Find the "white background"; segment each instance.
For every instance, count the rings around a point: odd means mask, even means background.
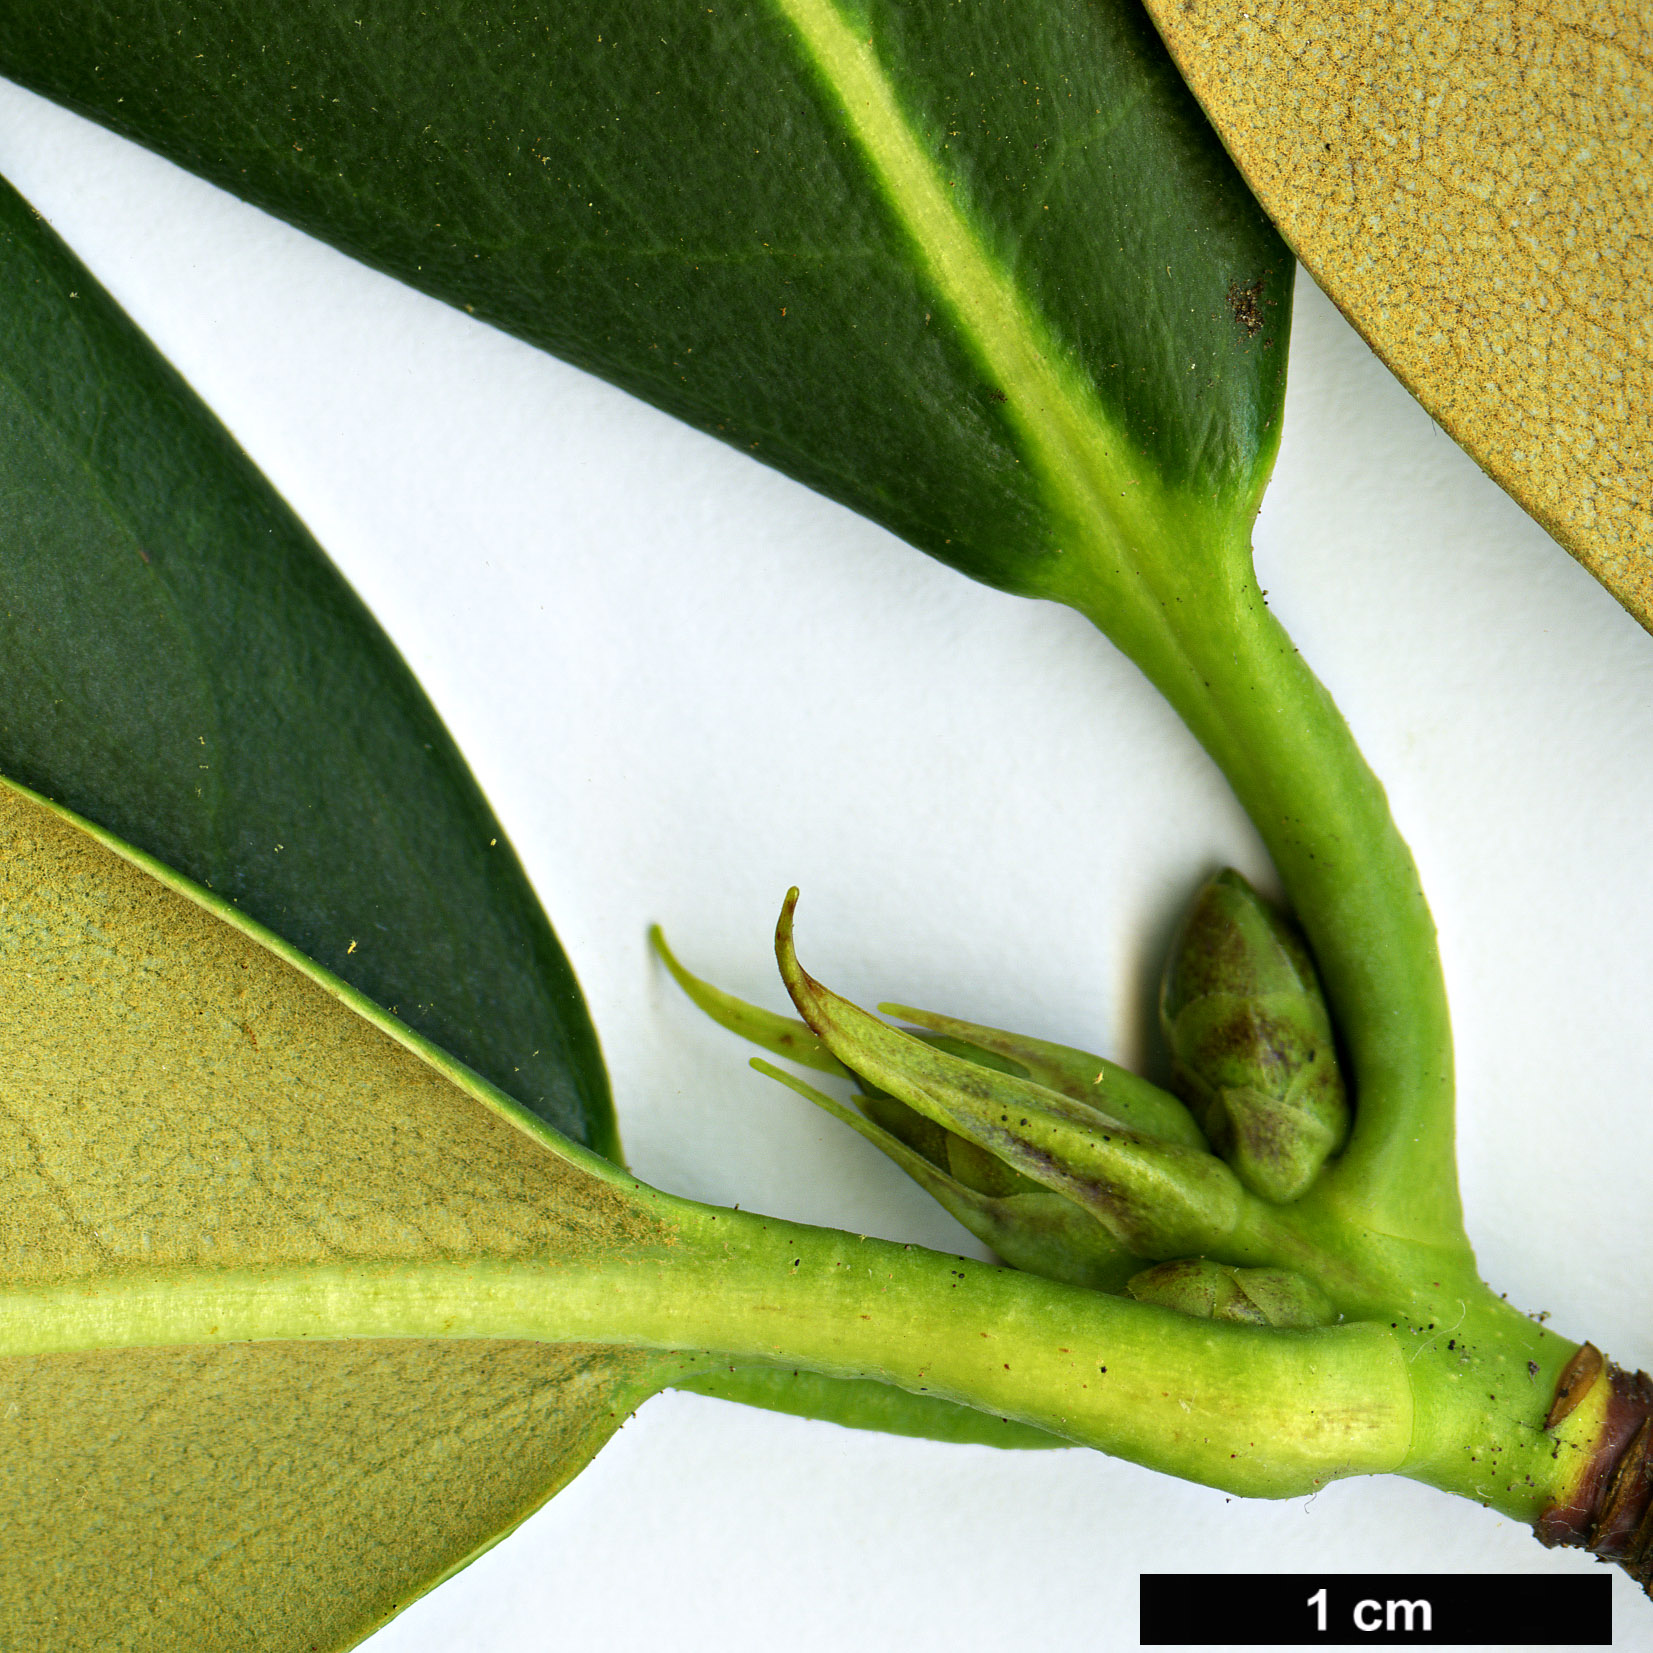
[[[700,1198],[967,1252],[978,1248],[870,1147],[745,1067],[746,1049],[697,1017],[648,959],[643,931],[658,919],[692,968],[781,1009],[767,944],[782,893],[801,884],[800,949],[811,970],[863,1003],[894,997],[1141,1061],[1160,946],[1188,892],[1223,862],[1267,880],[1258,844],[1208,762],[1125,661],[1070,613],[978,589],[840,508],[576,371],[370,272],[72,116],[0,84],[0,163],[226,421],[371,604],[436,702],[508,828],[579,972],[606,1050],[631,1163],[646,1180]],[[1262,585],[1350,719],[1414,847],[1440,928],[1459,1039],[1462,1176],[1471,1232],[1491,1284],[1628,1364],[1653,1365],[1652,1067],[1653,641],[1461,454],[1303,278],[1283,451],[1256,537]],[[1015,1455],[863,1435],[680,1395],[652,1401],[569,1490],[506,1542],[372,1640],[373,1650],[616,1650],[1134,1648],[1137,1574],[1169,1570],[1589,1570],[1587,1559],[1542,1553],[1523,1527],[1401,1480],[1340,1483],[1307,1500],[1249,1505],[1081,1451]],[[1619,1647],[1653,1647],[1653,1609],[1616,1577]]]

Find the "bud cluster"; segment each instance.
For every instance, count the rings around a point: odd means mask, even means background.
[[[1301,1196],[1347,1135],[1348,1113],[1330,1022],[1306,947],[1236,872],[1224,872],[1201,889],[1178,935],[1164,978],[1160,1011],[1173,1058],[1173,1094],[1089,1052],[896,1004],[878,1007],[909,1025],[899,1029],[825,988],[799,964],[792,935],[797,891],[790,892],[777,926],[775,954],[801,1023],[749,1006],[685,972],[655,931],[655,947],[691,998],[719,1022],[793,1062],[856,1081],[852,1107],[761,1059],[753,1065],[811,1100],[880,1147],[1011,1267],[1216,1320],[1277,1327],[1324,1325],[1336,1315],[1316,1286],[1281,1269],[1237,1267],[1218,1261],[1253,1196],[1278,1203]]]

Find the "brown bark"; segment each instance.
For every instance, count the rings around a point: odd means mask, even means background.
[[[1599,1351],[1587,1343],[1561,1373],[1545,1428],[1553,1428],[1571,1413],[1599,1381],[1609,1384],[1606,1411],[1587,1466],[1570,1500],[1548,1507],[1535,1526],[1538,1538],[1547,1546],[1581,1546],[1605,1561],[1617,1562],[1653,1596],[1653,1379],[1643,1372],[1627,1372],[1603,1359]]]

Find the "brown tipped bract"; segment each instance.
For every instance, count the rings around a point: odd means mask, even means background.
[[[1010,1170],[1068,1199],[1095,1218],[1125,1250],[1149,1259],[1180,1255],[1218,1245],[1234,1231],[1245,1197],[1231,1170],[1204,1149],[1150,1138],[1107,1113],[1010,1072],[1002,1072],[895,1029],[827,989],[802,970],[791,939],[795,892],[789,895],[777,927],[777,956],[783,978],[803,1019],[833,1054],[871,1087],[988,1154]]]

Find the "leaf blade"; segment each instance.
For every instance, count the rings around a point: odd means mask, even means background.
[[[1075,481],[1091,507],[1140,515],[1118,471],[1160,479],[1181,509],[1248,526],[1276,444],[1291,269],[1272,230],[1243,190],[1135,7],[1051,0],[1033,12],[994,0],[853,7],[812,0],[757,0],[724,9],[604,5],[545,16],[511,5],[406,7],[341,26],[323,0],[283,12],[272,49],[265,23],[173,3],[112,33],[98,6],[73,21],[32,1],[0,19],[0,65],[367,260],[612,380],[868,514],[972,576],[1022,592],[1049,592],[1073,546]],[[1267,338],[1240,325],[1228,299],[1237,286],[1255,291]],[[856,113],[871,97],[883,113],[870,130]]]
[[[211,886],[525,1101],[569,1136],[618,1152],[607,1078],[577,983],[503,833],[437,716],[380,630],[311,538],[211,416],[15,192],[0,186],[0,484],[0,767]]]
[[[1653,96],[1653,75],[1625,9],[1605,25],[1567,20],[1547,8],[1484,7],[1442,22],[1420,7],[1368,17],[1326,0],[1296,0],[1273,11],[1266,25],[1206,4],[1147,0],[1148,9],[1244,174],[1318,283],[1440,425],[1643,624],[1653,630],[1653,468],[1646,433],[1653,358],[1648,346],[1650,271],[1645,246],[1646,111]]]
[[[409,1302],[445,1274],[464,1306],[491,1265],[623,1256],[659,1233],[613,1165],[554,1136],[541,1121],[225,902],[10,783],[0,786],[0,1325],[1,1502],[19,1535],[0,1595],[7,1625],[50,1625],[46,1645],[346,1647],[479,1553],[567,1483],[637,1404],[686,1367],[672,1354],[464,1337],[397,1336]],[[330,1308],[346,1298],[380,1332],[342,1337]]]
[[[475,1340],[394,1339],[343,1344],[269,1343],[90,1352],[0,1360],[0,1506],[12,1531],[31,1536],[14,1550],[1,1600],[10,1634],[42,1646],[220,1650],[349,1648],[495,1543],[571,1480],[632,1410],[676,1371],[670,1356],[597,1347]]]
[[[6,1150],[19,1168],[7,1179],[4,1278],[12,1290],[129,1270],[266,1270],[366,1262],[392,1267],[434,1259],[587,1255],[648,1241],[658,1226],[639,1212],[623,1172],[551,1130],[535,1115],[223,900],[13,783],[0,783],[0,964],[7,987],[0,1000]]]

